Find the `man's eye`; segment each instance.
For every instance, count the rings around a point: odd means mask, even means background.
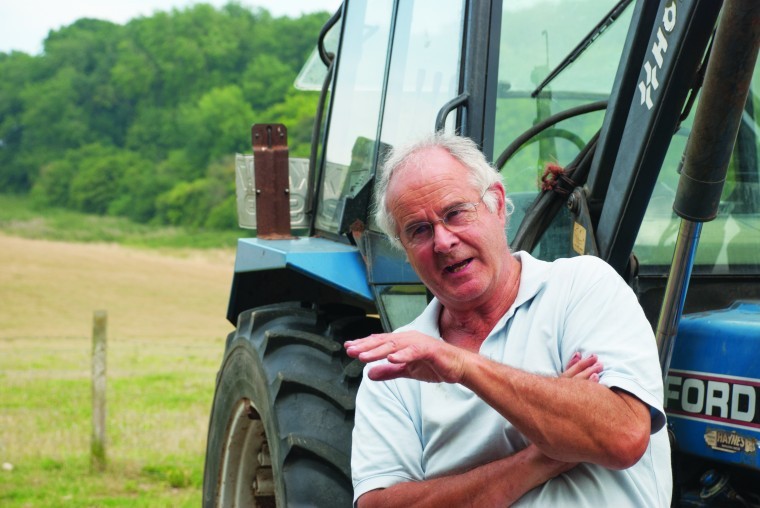
[[[411,238],[416,238],[423,237],[429,234],[431,228],[430,224],[424,223],[413,225],[408,228],[408,233]]]
[[[462,208],[455,208],[446,213],[446,223],[455,225],[465,219],[467,215],[467,211]]]

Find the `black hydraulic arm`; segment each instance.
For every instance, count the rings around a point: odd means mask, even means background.
[[[721,5],[718,0],[663,0],[660,4],[640,69],[621,136],[600,137],[600,147],[604,149],[610,143],[619,143],[613,166],[596,166],[589,177],[592,204],[599,196],[595,193],[604,192],[602,210],[592,210],[598,218],[596,233],[600,255],[621,274],[625,271],[646,209],[672,137],[681,119],[681,114],[689,92],[697,80],[698,70],[712,33]],[[610,175],[606,186],[599,186],[599,171]]]
[[[667,375],[675,337],[680,319],[702,224],[716,217],[731,155],[747,97],[760,43],[760,3],[756,0],[728,0],[725,5],[716,34],[692,131],[687,143],[682,170],[673,209],[682,219],[657,329],[657,338],[663,375]]]

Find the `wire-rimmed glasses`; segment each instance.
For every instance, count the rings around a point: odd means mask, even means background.
[[[467,202],[458,204],[446,210],[443,214],[442,218],[434,221],[424,221],[411,224],[405,227],[396,238],[404,245],[408,247],[418,247],[427,243],[433,239],[434,235],[434,225],[440,222],[451,232],[456,233],[464,230],[477,220],[477,208],[482,201],[482,197],[478,202]]]

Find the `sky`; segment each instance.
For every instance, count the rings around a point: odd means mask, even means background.
[[[83,17],[102,19],[122,24],[137,16],[150,16],[157,11],[169,11],[174,8],[182,9],[197,3],[208,3],[218,7],[227,4],[230,0],[0,0],[0,52],[9,52],[14,50],[36,55],[42,51],[42,43],[50,31],[66,26]],[[247,7],[264,7],[275,16],[298,16],[303,13],[324,10],[333,13],[339,6],[342,0],[240,0],[236,2]]]

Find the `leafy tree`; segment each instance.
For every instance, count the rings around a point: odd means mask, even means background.
[[[160,172],[155,171],[154,164],[136,154],[125,155],[125,169],[119,180],[116,197],[109,203],[108,214],[128,217],[137,222],[147,223],[154,218],[156,211],[156,200],[159,195],[173,186],[172,180]]]
[[[80,103],[79,76],[74,68],[64,66],[48,79],[27,86],[21,94],[24,110],[21,116],[23,127],[23,149],[28,152],[44,150],[48,159],[61,154],[67,149],[77,147],[94,141],[98,134],[89,129],[87,113]]]
[[[94,19],[82,18],[70,25],[50,33],[44,42],[44,54],[43,58],[47,65],[53,69],[68,67],[75,69],[83,76],[92,76],[103,78],[110,61],[113,57],[113,50],[118,40],[119,34],[119,28],[116,24],[106,21]]]
[[[235,187],[235,158],[231,156],[226,156],[209,165],[207,172],[207,178],[213,183],[209,187],[209,212],[203,226],[210,229],[234,229],[238,228]]]
[[[317,93],[296,94],[291,83],[314,46],[319,30],[330,14],[321,12],[296,18],[274,17],[264,9],[248,9],[235,2],[218,9],[205,4],[134,19],[124,25],[86,18],[48,34],[42,55],[32,56],[20,52],[0,53],[0,182],[0,192],[30,192],[38,203],[72,208],[90,212],[123,215],[138,221],[160,221],[204,227],[235,227],[233,156],[234,152],[250,152],[250,124],[257,122],[280,122],[288,126],[292,155],[307,156]]]
[[[184,181],[190,181],[204,176],[205,168],[195,168],[191,163],[187,152],[183,149],[176,149],[170,151],[164,160],[157,165],[157,171],[173,182]]]
[[[140,46],[135,40],[126,38],[119,43],[115,62],[110,71],[110,80],[115,91],[122,99],[131,105],[135,105],[143,98],[149,97],[151,93],[157,85],[156,67],[151,55]]]
[[[97,214],[105,214],[111,202],[117,197],[118,181],[122,174],[123,169],[119,165],[113,164],[113,160],[107,159],[88,159],[84,165],[78,170],[71,183],[70,192],[70,199],[75,208],[80,211]]]
[[[193,227],[201,227],[204,223],[209,206],[208,193],[211,182],[206,178],[187,182],[180,182],[168,191],[158,196],[156,203],[157,207],[157,219],[162,223],[173,225],[185,225]]]
[[[72,183],[81,167],[90,159],[94,160],[103,159],[109,156],[109,149],[99,144],[91,144],[80,148],[67,150],[64,155],[43,166],[38,177],[35,182],[31,193],[36,202],[40,204],[61,207],[74,207],[70,192]]]
[[[126,216],[137,221],[145,222],[153,216],[155,209],[155,197],[171,185],[167,182],[162,182],[161,177],[153,172],[152,164],[136,153],[114,147],[102,145],[98,143],[67,151],[63,157],[43,166],[32,190],[32,195],[36,203],[53,206],[68,207],[95,213],[109,213]]]
[[[279,59],[297,72],[306,60],[316,43],[317,37],[322,27],[332,13],[311,13],[296,19],[287,17],[269,18],[269,22],[256,34],[256,41],[258,45],[256,54],[276,54]],[[287,44],[283,44],[283,36],[287,36]],[[266,20],[268,13],[261,18]]]
[[[228,229],[236,229],[238,226],[236,196],[232,195],[227,197],[225,200],[215,206],[211,209],[205,222],[204,226],[209,229],[223,230]]]
[[[206,175],[191,182],[179,182],[166,192],[160,195],[157,200],[157,220],[165,224],[218,229],[233,228],[237,226],[235,202],[234,175],[234,157],[228,156],[213,162],[209,167]]]
[[[264,118],[272,118],[285,125],[288,129],[289,156],[308,157],[309,155],[312,129],[318,102],[318,94],[314,92],[300,92],[291,87],[290,93],[285,98],[283,102],[275,104],[261,115]]]
[[[269,54],[260,54],[255,57],[247,67],[243,75],[242,89],[246,100],[252,105],[255,110],[263,110],[283,100],[284,96],[297,76],[297,72],[273,55]]]
[[[184,148],[185,143],[181,129],[178,110],[174,107],[166,108],[158,108],[151,105],[142,103],[137,106],[133,121],[129,127],[125,141],[126,148],[142,153],[145,157],[155,160],[162,160],[173,150],[181,147]],[[201,168],[198,174],[203,173]]]
[[[251,106],[246,102],[240,89],[236,84],[224,87],[212,89],[201,98],[196,105],[184,109],[181,114],[181,124],[187,151],[193,163],[203,165],[224,155],[247,150],[250,145],[250,126],[254,115]]]
[[[22,161],[23,151],[22,145],[24,128],[22,117],[24,109],[24,103],[21,93],[27,83],[31,80],[37,79],[41,72],[39,60],[20,52],[13,52],[9,54],[0,53],[0,117],[0,190],[7,192],[23,192],[28,190],[31,185],[30,174],[34,171],[31,164],[27,164]]]
[[[86,18],[76,21],[71,25],[50,33],[44,44],[45,53],[42,58],[44,65],[52,75],[59,73],[62,69],[70,69],[74,71],[73,84],[75,88],[74,104],[84,112],[88,130],[95,134],[90,139],[99,139],[107,143],[118,144],[122,142],[125,131],[125,124],[129,119],[129,105],[120,100],[110,79],[112,67],[116,59],[116,50],[122,37],[122,31],[120,26],[110,22]]]
[[[38,204],[59,207],[71,207],[69,196],[71,182],[76,174],[78,166],[69,159],[62,159],[45,164],[40,170],[39,176],[36,181],[31,191],[31,195],[34,201]]]

